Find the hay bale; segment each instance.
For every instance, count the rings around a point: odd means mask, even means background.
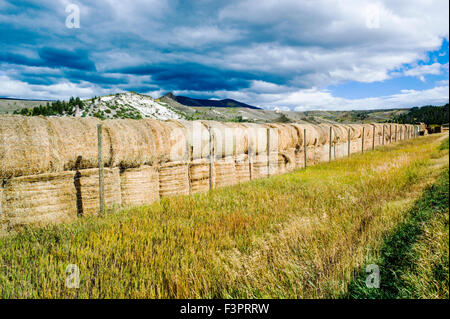
[[[248,135],[247,128],[243,125],[239,123],[234,123],[230,122],[232,123],[225,123],[227,126],[233,128],[233,133],[235,140],[235,150],[234,155],[246,154],[248,151]]]
[[[294,170],[296,166],[296,150],[295,148],[292,148],[285,150],[276,154],[278,158],[277,157],[276,167],[273,169],[271,164],[270,172],[275,171],[275,168],[278,174],[282,174],[290,172]]]
[[[249,164],[248,155],[244,154],[240,154],[236,156],[235,160],[236,178],[238,183],[241,183],[246,182],[250,180],[250,171]]]
[[[153,166],[144,166],[137,168],[132,168],[121,170],[120,174],[121,196],[123,205],[134,206],[150,204],[159,199],[159,178],[157,169]]]
[[[297,148],[304,143],[299,144],[299,134],[297,129],[293,125],[283,124],[275,123],[277,124],[268,124],[269,127],[274,129],[271,130],[271,136],[277,134],[276,138],[277,144],[277,150],[282,151],[294,148]],[[271,146],[275,140],[271,140]]]
[[[210,129],[213,136],[213,148],[215,157],[220,159],[225,157],[234,155],[234,138],[233,140],[234,128],[231,126],[229,126],[224,123],[213,121],[200,121]]]
[[[104,120],[104,127],[110,136],[111,150],[111,160],[110,167],[118,167],[127,168],[138,167],[142,165],[152,165],[157,159],[155,138],[151,130],[145,121],[128,119],[116,119],[112,120]]]
[[[209,157],[209,133],[208,128],[205,124],[200,121],[190,121],[178,120],[178,123],[183,126],[186,133],[189,153],[189,159],[191,160],[205,158]]]
[[[208,191],[210,186],[209,175],[210,165],[208,159],[195,159],[190,163],[189,167],[189,171],[190,187],[191,193],[195,193]]]
[[[189,168],[187,163],[183,161],[178,161],[176,162],[170,162],[161,164],[159,168],[159,192],[161,197],[168,196],[181,195],[185,195],[189,194]]]
[[[237,184],[237,180],[235,162],[234,158],[231,156],[229,156],[214,162],[214,176],[213,174],[214,188],[232,185]]]
[[[28,224],[41,225],[65,221],[77,216],[76,195],[74,183],[75,172],[63,172],[61,173],[49,173],[36,175],[16,177],[8,180],[2,189],[0,217],[2,216],[3,232],[15,231]]]
[[[248,140],[248,148],[247,153],[258,154],[266,153],[267,147],[267,130],[270,126],[262,124],[246,123],[241,124],[246,128],[246,133]]]
[[[96,215],[99,211],[99,174],[98,169],[86,169],[74,172],[74,179],[78,214],[86,216],[87,215]],[[111,207],[122,204],[121,196],[120,175],[118,168],[106,168],[103,170],[104,180],[104,189],[105,207]]]
[[[63,166],[64,170],[82,169],[98,167],[98,140],[97,125],[101,123],[99,119],[91,117],[87,118],[61,117],[51,117],[47,119],[57,136],[61,146]],[[103,163],[108,166],[111,161],[111,150],[110,137],[108,131],[103,127]]]
[[[7,178],[19,176],[62,171],[64,167],[63,156],[64,152],[62,148],[63,143],[48,120],[43,117],[30,117],[14,115],[0,116],[0,178]]]
[[[259,155],[250,156],[251,174],[251,179],[254,180],[252,179],[266,178],[268,175],[268,159],[266,154],[257,154]]]

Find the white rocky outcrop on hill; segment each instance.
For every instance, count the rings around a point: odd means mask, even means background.
[[[149,96],[131,92],[126,92],[113,95],[99,97],[83,101],[84,103],[84,109],[77,115],[82,116],[94,116],[95,114],[100,115],[105,118],[151,118],[160,120],[175,119],[182,119],[181,115],[170,108],[167,104],[158,102]]]

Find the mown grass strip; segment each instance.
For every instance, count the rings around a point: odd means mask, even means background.
[[[349,290],[345,297],[352,298],[380,298],[384,299],[401,298],[449,298],[449,252],[448,247],[449,185],[449,171],[447,167],[442,173],[438,181],[433,185],[425,190],[422,196],[409,211],[407,220],[398,226],[382,247],[380,257],[370,263],[378,265],[380,272],[380,288],[368,288],[365,283],[367,275],[363,269],[360,274],[349,286]],[[445,142],[448,150],[448,138]],[[442,145],[440,149],[445,149]]]

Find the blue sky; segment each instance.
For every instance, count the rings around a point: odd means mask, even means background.
[[[297,110],[326,109],[335,110],[404,107],[447,103],[449,99],[449,30],[448,1],[389,1],[333,0],[301,1],[297,0],[221,1],[142,0],[128,1],[108,0],[88,1],[44,0],[36,1],[0,0],[0,96],[43,99],[66,99],[71,96],[90,97],[131,90],[157,97],[170,91],[176,94],[205,98],[232,98],[261,107]],[[65,10],[72,3],[79,9],[79,28],[67,28],[66,21],[72,10]]]

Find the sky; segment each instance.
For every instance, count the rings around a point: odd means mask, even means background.
[[[221,99],[230,98],[268,109],[295,110],[355,110],[393,108],[444,104],[449,102],[449,0],[393,0],[387,1],[339,0],[225,0],[136,0],[132,1],[114,0],[79,1],[53,0],[28,1],[14,0],[0,0],[0,97],[35,99],[68,99],[71,95],[86,98],[128,91],[133,91],[158,97],[168,92],[192,97]]]

